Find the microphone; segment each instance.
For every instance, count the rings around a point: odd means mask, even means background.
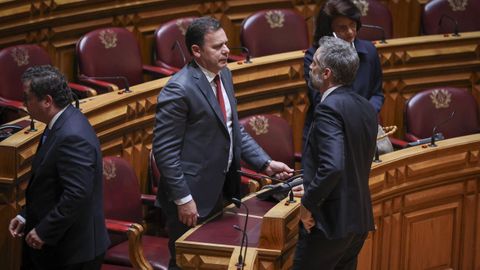
[[[243,46],[238,47],[230,48],[232,50],[240,50],[246,54],[246,58],[244,62],[245,63],[252,63],[251,58],[250,52],[248,48]]]
[[[437,129],[441,126],[445,124],[451,120],[455,114],[455,110],[454,110],[447,119],[440,123],[435,126],[434,127],[432,133],[433,135],[431,137],[431,143],[428,145],[431,147],[436,147],[435,140]]]
[[[176,39],[173,45],[172,44],[171,51],[172,51],[177,48],[179,51],[183,61],[183,65],[185,65],[187,62],[185,54],[181,46],[179,41],[177,40]]]
[[[411,147],[424,144],[431,143],[432,139],[432,137],[435,137],[435,141],[443,140],[444,138],[443,134],[441,133],[437,133],[430,137],[418,140],[413,142],[409,142],[406,147]]]
[[[21,111],[27,114],[30,118],[30,129],[28,131],[30,132],[34,132],[38,130],[35,127],[35,123],[32,115],[26,110],[22,108],[18,107],[10,107],[15,109],[17,109],[15,110]]]
[[[236,198],[232,198],[232,201],[236,207],[240,209],[241,205],[243,205],[246,211],[246,215],[245,220],[242,238],[239,255],[238,261],[236,265],[238,270],[238,268],[243,269],[245,265],[244,259],[245,259],[248,246],[249,245],[245,246],[244,254],[242,258],[242,250],[245,243],[246,238],[247,240],[247,235],[246,231],[247,227],[249,214],[249,210],[245,203],[243,203],[240,199]]]
[[[287,196],[287,192],[291,192],[292,194],[290,198],[289,199],[290,202],[294,202],[292,188],[299,185],[303,184],[303,174],[299,174],[299,175],[294,176],[281,183],[274,185],[267,185],[262,188],[263,189],[268,189],[268,190],[257,194],[256,197],[261,200],[266,200],[270,198],[271,196],[275,201],[280,201]]]
[[[243,260],[242,260],[241,256],[242,248],[241,248],[239,256],[239,262],[235,265],[237,266],[237,270],[243,269],[245,265],[244,261],[246,258],[246,253],[248,245],[248,234],[237,225],[233,225],[233,228],[241,232],[242,232],[242,237],[245,237],[245,249],[244,253]],[[240,263],[240,261],[241,259],[242,261],[242,263]]]
[[[127,78],[124,76],[87,76],[82,74],[82,75],[79,76],[79,79],[85,79],[104,80],[120,80],[124,82],[125,88],[124,93],[129,93],[133,92],[129,89],[129,84]]]
[[[458,24],[457,20],[456,20],[452,17],[445,14],[442,14],[439,20],[438,26],[441,27],[443,19],[443,18],[447,18],[448,19],[452,22],[454,23],[454,30],[452,36],[460,36],[459,33],[458,28]]]
[[[383,27],[375,25],[362,24],[362,27],[369,28],[367,29],[372,29],[377,31],[381,31],[381,38],[380,43],[383,44],[387,44],[385,36],[385,31]]]

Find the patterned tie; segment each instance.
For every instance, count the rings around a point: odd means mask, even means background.
[[[225,123],[226,121],[226,110],[223,95],[221,87],[221,84],[219,75],[216,75],[214,79],[214,81],[216,85],[216,94],[217,100],[219,104],[223,115],[224,121]]]

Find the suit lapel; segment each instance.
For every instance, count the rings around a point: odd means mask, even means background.
[[[192,75],[196,80],[196,84],[214,112],[216,116],[218,121],[222,123],[226,130],[226,126],[224,120],[223,114],[220,107],[215,95],[213,92],[210,84],[201,70],[196,64],[197,63],[192,63]],[[224,86],[225,88],[225,83]]]
[[[50,132],[48,136],[43,144],[39,144],[39,146],[32,162],[32,176],[35,172],[44,159],[45,159],[46,155],[51,148],[55,146],[56,135],[59,130],[74,111],[74,108],[69,104],[66,110],[62,113],[55,123]]]

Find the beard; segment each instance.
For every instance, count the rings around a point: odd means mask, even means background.
[[[319,77],[321,76],[315,76],[311,70],[309,74],[309,79],[308,84],[309,88],[316,89],[317,91],[321,89],[323,87],[324,83],[324,81]]]

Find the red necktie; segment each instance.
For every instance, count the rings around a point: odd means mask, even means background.
[[[224,122],[226,122],[226,110],[223,95],[221,87],[221,84],[219,75],[216,75],[214,79],[214,81],[216,85],[216,94],[217,100],[219,104],[224,118]]]

